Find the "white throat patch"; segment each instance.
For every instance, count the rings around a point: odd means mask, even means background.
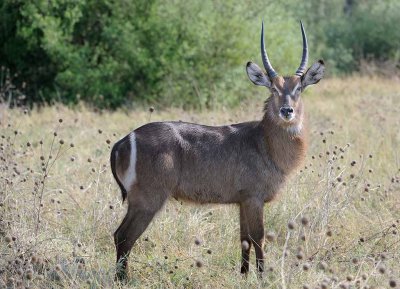
[[[288,133],[292,136],[296,136],[300,134],[302,130],[303,126],[303,123],[302,122],[296,125],[288,126],[286,129]]]

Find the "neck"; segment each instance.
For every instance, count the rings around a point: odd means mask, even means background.
[[[303,120],[299,124],[285,127],[280,126],[273,118],[272,114],[266,109],[264,117],[260,124],[262,126],[268,154],[277,166],[286,174],[295,170],[302,162],[305,157],[307,144],[306,133],[306,128]]]

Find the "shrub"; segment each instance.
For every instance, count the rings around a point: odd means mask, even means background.
[[[192,1],[175,0],[165,1],[130,1],[124,2],[84,0],[30,1],[5,0],[0,9],[3,21],[0,25],[2,31],[0,55],[1,63],[19,74],[19,79],[28,81],[27,92],[30,102],[47,101],[61,101],[72,104],[82,99],[101,107],[115,107],[134,101],[146,101],[198,107],[208,107],[217,103],[236,104],[244,97],[249,86],[244,71],[245,62],[252,57],[259,63],[259,36],[261,17],[265,17],[268,29],[267,40],[275,39],[269,45],[275,65],[283,64],[292,67],[297,64],[300,47],[291,45],[301,43],[293,21],[287,21],[282,8],[272,3],[259,9],[257,4],[236,2]],[[279,33],[279,29],[288,30],[288,34]]]
[[[100,107],[113,108],[145,101],[158,104],[200,108],[218,105],[237,105],[243,99],[258,92],[248,83],[244,68],[246,61],[252,60],[260,64],[259,39],[261,19],[265,19],[267,44],[274,67],[281,73],[293,73],[299,62],[301,51],[301,40],[297,19],[303,19],[309,38],[311,55],[310,62],[322,56],[327,60],[329,72],[351,72],[358,69],[360,60],[370,59],[399,61],[400,31],[392,24],[400,21],[400,3],[395,0],[389,0],[378,3],[370,0],[346,1],[339,0],[327,1],[310,0],[301,5],[296,1],[290,0],[280,3],[273,1],[230,1],[138,0],[134,1],[88,0],[66,0],[40,1],[4,0],[0,8],[0,64],[9,69],[15,84],[20,88],[25,81],[23,93],[29,103],[62,101],[71,105],[81,100]],[[343,3],[352,3],[345,11]]]

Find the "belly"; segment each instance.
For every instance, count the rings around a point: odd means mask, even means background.
[[[221,204],[236,203],[240,202],[240,193],[233,190],[231,191],[221,190],[209,188],[209,186],[203,187],[190,188],[188,187],[185,188],[181,187],[173,192],[173,197],[177,199],[187,200],[198,203],[216,203]]]
[[[271,202],[285,184],[286,177],[281,174],[265,171],[258,173],[251,172],[250,170],[230,172],[226,174],[215,172],[210,175],[210,169],[206,175],[203,174],[188,176],[180,181],[178,186],[173,190],[172,195],[176,198],[201,203],[239,203],[249,198],[256,198],[267,202]]]

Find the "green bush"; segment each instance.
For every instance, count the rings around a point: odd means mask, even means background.
[[[148,0],[123,1],[101,0],[63,0],[43,1],[3,0],[0,9],[0,64],[10,70],[15,84],[25,87],[24,93],[30,103],[59,101],[70,104],[84,101],[100,107],[113,108],[144,102],[200,108],[218,105],[237,105],[243,98],[262,93],[250,86],[245,73],[245,64],[249,59],[261,64],[259,53],[259,38],[261,19],[265,20],[267,45],[270,57],[275,68],[282,74],[293,73],[299,63],[301,52],[301,38],[297,19],[303,19],[309,38],[311,55],[310,62],[323,55],[329,65],[329,71],[346,72],[357,70],[358,60],[366,58],[398,60],[399,52],[400,31],[393,23],[399,23],[400,5],[397,0],[388,0],[377,3],[370,0],[355,1],[350,15],[343,15],[343,0],[311,0],[301,4],[293,0],[278,3],[274,1]]]
[[[375,1],[371,0],[355,0],[351,1],[341,0],[310,0],[295,11],[295,15],[304,19],[312,25],[312,33],[318,48],[313,46],[323,58],[327,60],[328,66],[331,73],[344,73],[356,71],[359,67],[359,62],[362,60],[388,61],[399,62],[400,52],[400,32],[395,23],[400,23],[400,1],[396,0]],[[347,3],[353,3],[346,9],[345,7]]]
[[[272,3],[260,9],[258,3],[236,1],[230,2],[172,0],[168,1],[145,0],[137,1],[83,0],[25,1],[5,0],[0,10],[3,21],[0,25],[1,33],[0,63],[19,74],[19,78],[28,82],[27,94],[31,102],[45,101],[50,102],[54,100],[72,103],[83,100],[101,107],[116,107],[138,101],[145,101],[195,107],[208,107],[217,104],[229,105],[236,104],[244,97],[248,97],[249,86],[244,70],[245,64],[250,58],[260,63],[259,50],[259,38],[261,19],[265,18],[268,31],[267,38],[271,56],[277,68],[294,70],[301,50],[301,40],[295,22],[287,20],[281,6]],[[287,34],[280,33],[280,29],[287,30]]]

